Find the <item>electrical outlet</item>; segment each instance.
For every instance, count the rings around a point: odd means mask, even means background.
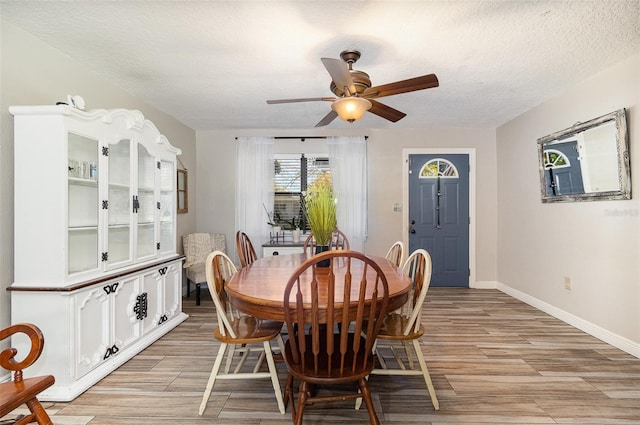
[[[564,286],[566,290],[571,290],[572,288],[572,281],[570,277],[565,277],[564,280]]]

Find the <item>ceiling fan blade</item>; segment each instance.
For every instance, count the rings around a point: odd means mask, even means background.
[[[320,58],[323,64],[327,70],[336,86],[342,91],[344,91],[346,86],[348,91],[347,95],[351,95],[356,93],[356,89],[348,67],[347,63],[340,59],[326,58]]]
[[[375,98],[393,95],[420,90],[431,88],[439,86],[439,82],[435,74],[426,75],[396,82],[372,87],[365,89],[362,96],[368,98]]]
[[[398,121],[406,116],[406,114],[393,108],[372,99],[369,99],[372,105],[372,107],[368,111],[381,117],[393,122],[397,122]]]
[[[325,126],[332,122],[338,115],[335,111],[332,110],[316,124],[315,127],[320,127]]]
[[[333,101],[337,99],[333,97],[319,97],[317,98],[304,98],[284,99],[266,100],[267,104],[274,104],[289,103],[301,102],[324,101]]]

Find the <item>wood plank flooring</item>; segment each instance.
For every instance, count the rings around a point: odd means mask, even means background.
[[[440,411],[434,410],[421,377],[371,376],[370,383],[377,414],[383,424],[583,424],[640,424],[640,360],[574,328],[499,291],[447,288],[430,288],[422,319],[427,331],[421,343],[440,403]],[[212,335],[216,320],[213,305],[205,291],[202,306],[196,306],[193,297],[184,299],[184,310],[191,316],[188,320],[70,403],[44,403],[56,425],[166,424],[273,425],[291,423],[290,414],[281,415],[278,411],[270,380],[234,381],[217,381],[203,417],[197,414],[202,395],[218,346]],[[305,424],[368,424],[366,408],[355,411],[351,400],[343,403],[312,405],[305,412]],[[287,369],[280,363],[280,380],[283,387]]]

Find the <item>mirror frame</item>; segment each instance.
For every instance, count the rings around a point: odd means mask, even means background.
[[[541,197],[542,203],[606,200],[626,200],[631,199],[631,172],[630,167],[629,144],[627,130],[626,110],[624,108],[583,123],[578,123],[571,127],[538,139],[538,153]],[[544,149],[546,145],[569,138],[577,134],[597,127],[611,121],[615,121],[616,129],[617,162],[618,168],[619,190],[563,195],[548,195],[546,185],[546,172],[544,164]]]

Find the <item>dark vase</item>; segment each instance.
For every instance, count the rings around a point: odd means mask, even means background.
[[[325,246],[317,245],[315,247],[315,253],[316,255],[329,250],[329,246]],[[317,263],[317,267],[329,267],[330,261],[331,260],[327,259],[321,261]]]

